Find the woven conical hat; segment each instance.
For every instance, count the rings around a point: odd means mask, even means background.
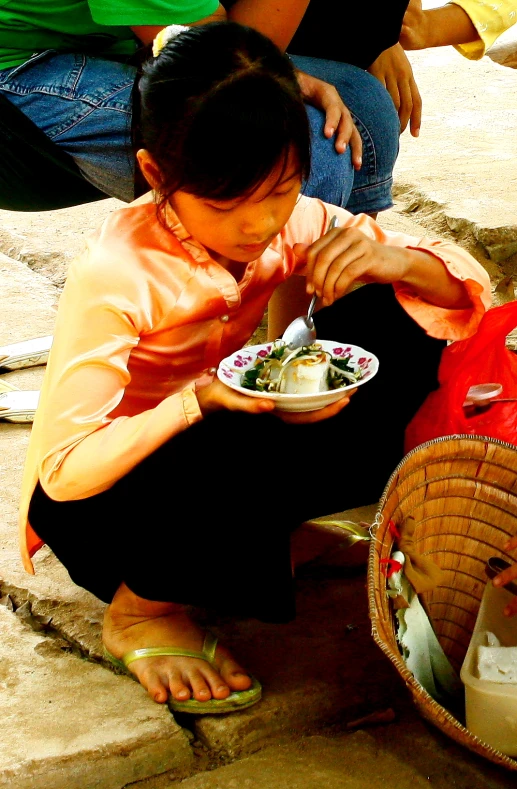
[[[454,740],[496,763],[517,771],[517,761],[494,749],[467,730],[456,718],[429,695],[406,667],[398,646],[392,608],[386,592],[386,576],[382,573],[380,559],[390,557],[394,539],[389,528],[390,518],[397,526],[410,514],[416,519],[415,546],[419,553],[430,556],[445,572],[444,583],[421,597],[442,647],[458,674],[468,647],[487,579],[484,570],[487,559],[497,555],[513,563],[517,558],[503,553],[502,547],[517,531],[517,447],[489,438],[462,435],[440,438],[417,447],[406,456],[391,476],[381,499],[374,526],[369,558],[368,579],[369,607],[373,638],[393,663],[411,692],[415,703],[421,714]]]

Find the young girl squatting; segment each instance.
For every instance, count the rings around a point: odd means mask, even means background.
[[[305,109],[290,61],[262,34],[233,23],[216,23],[180,31],[147,66],[140,84],[145,147],[137,157],[152,192],[110,215],[69,269],[58,312],[52,349],[31,436],[23,483],[20,525],[25,568],[33,573],[31,557],[46,542],[77,583],[108,603],[102,637],[109,654],[125,662],[156,701],[189,711],[229,711],[229,699],[249,690],[248,704],[260,699],[260,687],[222,645],[210,646],[185,606],[199,606],[223,613],[282,623],[295,617],[295,593],[291,563],[291,538],[305,520],[375,501],[403,453],[404,428],[437,381],[436,372],[445,342],[472,335],[491,300],[488,275],[470,255],[452,244],[385,232],[371,219],[299,194],[310,167],[309,132]],[[379,372],[371,382],[324,409],[309,413],[275,412],[271,401],[238,394],[216,379],[219,360],[246,345],[259,324],[274,290],[292,275],[306,276],[307,293],[317,292],[320,308],[315,317],[318,338],[360,345],[380,358]],[[300,485],[298,462],[309,446],[314,474]],[[340,225],[327,233],[333,215]]]

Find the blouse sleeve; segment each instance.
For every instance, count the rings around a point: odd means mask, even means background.
[[[494,43],[502,33],[514,25],[517,20],[517,0],[458,0],[452,0],[455,4],[460,6],[470,18],[479,35],[480,40],[459,45],[455,47],[464,57],[474,60],[480,59]]]
[[[139,342],[139,336],[152,324],[152,301],[144,286],[129,277],[110,280],[110,271],[97,272],[83,266],[80,271],[71,266],[60,302],[53,343],[33,429],[38,435],[39,450],[38,469],[40,481],[47,494],[55,500],[81,499],[107,489],[168,439],[202,417],[194,390],[189,388],[167,397],[155,407],[136,415],[111,418],[110,414],[120,402],[130,379],[128,362],[131,351]]]
[[[378,223],[366,214],[353,215],[344,209],[318,201],[313,201],[313,206],[306,205],[297,214],[297,223],[294,227],[292,239],[311,243],[327,229],[332,216],[337,215],[340,227],[355,227],[378,243],[424,251],[441,261],[451,275],[462,282],[471,300],[471,305],[464,309],[452,309],[434,305],[420,297],[410,286],[395,282],[394,288],[397,299],[406,311],[429,335],[439,339],[454,340],[463,339],[474,334],[483,315],[491,303],[490,279],[485,269],[465,250],[453,243],[383,230]],[[303,274],[305,269],[301,266],[295,272]]]

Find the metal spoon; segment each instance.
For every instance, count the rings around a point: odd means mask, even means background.
[[[315,293],[311,300],[306,316],[300,316],[294,319],[287,327],[282,336],[282,340],[287,346],[291,350],[312,344],[316,338],[316,332],[312,316],[317,298]],[[338,225],[338,220],[335,215],[331,220],[329,226],[329,231]]]

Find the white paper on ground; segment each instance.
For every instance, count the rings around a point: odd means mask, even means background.
[[[390,588],[403,596],[409,604],[409,608],[401,608],[396,611],[398,626],[397,637],[407,666],[414,676],[433,698],[441,703],[456,699],[464,691],[460,679],[447,658],[434,632],[428,617],[417,595],[401,569],[398,573],[394,573],[389,580]],[[401,551],[394,551],[391,557],[404,565],[405,557]]]
[[[13,422],[32,422],[38,405],[40,392],[38,391],[9,390],[2,392],[0,390],[0,419]]]
[[[46,363],[53,339],[52,335],[45,336],[0,347],[0,367],[12,370],[34,366]]]

